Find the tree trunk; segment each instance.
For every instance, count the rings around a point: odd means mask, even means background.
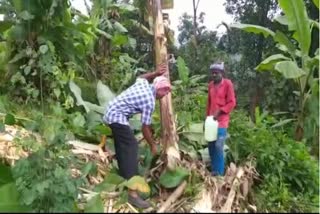
[[[197,50],[198,50],[197,46],[198,48],[197,32],[198,27],[197,24],[197,11],[199,3],[200,0],[197,0],[197,4],[196,4],[195,0],[193,0],[193,35],[194,39],[193,37],[194,53],[194,59],[197,59],[198,55]]]
[[[160,108],[161,118],[162,134],[161,143],[164,147],[165,155],[167,155],[167,166],[171,169],[175,168],[177,161],[180,160],[180,156],[177,141],[178,143],[178,136],[176,130],[176,126],[173,112],[172,103],[171,92],[167,96],[163,97],[160,101]],[[150,0],[151,7],[153,16],[154,26],[154,32],[155,52],[156,64],[164,63],[168,63],[167,58],[166,37],[165,39],[164,28],[161,5],[161,0]],[[170,81],[169,71],[164,74]]]
[[[193,0],[193,28],[194,42],[195,50],[197,47],[197,7],[195,1],[196,0]],[[199,0],[198,0],[198,2],[199,4]]]

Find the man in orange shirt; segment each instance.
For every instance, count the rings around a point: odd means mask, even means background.
[[[233,84],[230,79],[223,78],[224,68],[224,63],[219,64],[217,63],[210,66],[210,69],[212,77],[212,81],[209,82],[208,89],[208,98],[206,112],[206,116],[213,116],[218,122],[218,136],[217,140],[209,143],[208,147],[211,160],[211,169],[212,175],[224,175],[224,152],[223,150],[230,118],[230,114],[236,105],[236,102]]]

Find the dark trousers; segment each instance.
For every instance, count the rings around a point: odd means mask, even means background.
[[[113,138],[114,138],[116,158],[118,163],[119,171],[120,176],[121,176],[126,179],[130,179],[132,177],[136,175],[138,175],[138,143],[133,133],[133,132],[129,126],[116,123],[114,123],[109,125],[112,130]]]

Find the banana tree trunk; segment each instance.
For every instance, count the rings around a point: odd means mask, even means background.
[[[160,108],[161,118],[162,134],[161,143],[164,147],[165,154],[167,158],[167,168],[174,169],[177,163],[180,159],[180,155],[178,145],[178,136],[176,131],[176,127],[175,120],[173,112],[172,103],[171,92],[167,96],[163,97],[160,101]],[[155,52],[156,64],[164,63],[168,63],[167,58],[166,38],[165,36],[163,19],[162,15],[161,0],[149,0],[150,8],[152,12],[153,18]],[[164,74],[170,81],[169,71]]]

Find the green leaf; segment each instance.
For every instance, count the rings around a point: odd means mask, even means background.
[[[282,74],[286,79],[298,78],[303,76],[306,75],[305,71],[298,67],[296,63],[292,61],[284,61],[276,63],[275,67],[275,71],[276,70]]]
[[[28,75],[29,74],[31,70],[31,66],[29,65],[25,67],[24,70],[25,75]]]
[[[235,23],[230,25],[231,28],[236,28],[241,29],[245,31],[257,34],[263,33],[264,37],[272,36],[272,38],[275,34],[275,33],[267,28],[260,26],[256,25],[246,24]]]
[[[178,186],[184,179],[188,177],[189,173],[186,169],[181,167],[177,167],[176,169],[172,171],[170,170],[165,171],[160,177],[159,180],[160,184],[164,186],[166,188],[173,188]]]
[[[120,8],[120,9],[128,11],[132,11],[137,10],[137,8],[130,4],[122,3],[120,4],[116,4],[114,5]]]
[[[135,49],[137,45],[136,39],[129,37],[129,43],[131,48]]]
[[[115,94],[111,91],[109,87],[105,85],[99,80],[97,84],[97,96],[100,106],[106,108],[107,106],[110,102],[112,100],[115,98]]]
[[[295,119],[286,119],[284,120],[283,120],[273,125],[272,128],[275,128],[283,126],[291,122],[297,120]]]
[[[54,88],[54,90],[53,91],[56,97],[59,98],[61,94],[61,90],[58,88]]]
[[[269,70],[267,71],[273,70],[274,66],[277,62],[286,60],[290,60],[290,58],[283,56],[285,55],[280,54],[277,54],[270,56],[261,62],[255,69],[258,70],[262,71],[263,70]]]
[[[280,7],[281,7],[287,18],[288,22],[288,27],[290,31],[296,31],[297,35],[297,41],[299,42],[299,46],[303,54],[304,55],[308,55],[309,50],[311,42],[311,39],[310,24],[305,5],[303,0],[296,0],[292,1],[284,0],[279,0]]]
[[[187,66],[186,65],[184,59],[179,56],[177,60],[177,64],[178,68],[179,78],[184,82],[182,83],[187,84],[189,80],[189,74],[190,72]]]
[[[97,173],[97,165],[91,161],[89,162],[83,167],[81,171],[82,173],[82,177],[86,177],[88,174],[93,175]]]
[[[13,3],[14,8],[18,11],[22,11],[24,7],[24,4],[23,4],[25,0],[14,0],[12,1]]]
[[[190,141],[194,141],[197,142],[202,145],[202,144],[206,143],[204,139],[203,127],[203,123],[196,123],[192,124],[183,131],[182,134],[185,137]]]
[[[283,44],[288,50],[290,54],[294,55],[296,51],[296,49],[294,45],[288,38],[285,34],[280,31],[277,30],[275,35],[274,38],[275,41],[281,43],[279,44]]]
[[[143,177],[139,176],[133,176],[133,177],[129,179],[126,183],[126,185],[129,189],[138,191],[144,193],[148,193],[150,192],[150,188],[148,184]]]
[[[88,107],[83,99],[82,100],[81,93],[81,89],[71,80],[69,83],[69,87],[70,89],[73,93],[76,98],[77,102],[77,106],[78,106],[82,105],[85,109],[87,113],[90,111],[89,107]]]
[[[101,124],[102,122],[101,114],[98,113],[93,111],[89,111],[86,116],[87,124],[89,130],[95,129],[96,127],[97,126]]]
[[[22,19],[27,21],[30,20],[34,19],[34,15],[31,14],[27,11],[26,10],[22,11],[19,15],[20,19],[21,17]]]
[[[14,125],[16,122],[15,117],[11,114],[6,114],[5,119],[5,124],[10,125]]]
[[[199,154],[200,153],[202,161],[205,163],[209,163],[211,159],[210,158],[209,152],[208,148],[205,148],[201,150],[198,150]]]
[[[115,21],[113,25],[118,32],[123,33],[127,33],[128,31],[123,25],[116,21]]]
[[[124,45],[127,44],[128,40],[128,37],[124,35],[118,34],[117,34],[113,36],[112,39],[112,44],[116,46]]]
[[[15,185],[16,184],[12,182],[1,186],[0,189],[0,196],[1,194],[0,201],[0,212],[26,212],[31,210],[27,207],[22,205],[21,204],[19,200],[19,194]]]
[[[43,54],[45,54],[48,50],[48,46],[46,45],[41,45],[39,49],[39,51]]]
[[[9,62],[10,63],[14,63],[27,56],[25,50],[23,50],[21,51],[14,56]]]
[[[98,113],[103,114],[105,113],[105,107],[101,106],[99,106],[95,104],[85,101],[84,100],[84,105],[88,107],[87,108],[91,111],[94,111]]]
[[[103,202],[100,195],[99,194],[95,196],[90,199],[85,206],[84,212],[87,213],[103,213],[104,211],[104,207]]]
[[[141,117],[141,114],[136,114],[131,118],[129,119],[129,123],[131,128],[134,130],[141,130],[142,125],[140,117]]]
[[[107,38],[108,39],[112,39],[113,38],[112,35],[109,34],[104,31],[101,30],[97,28],[95,28],[95,31],[99,34]]]
[[[94,191],[99,191],[97,192],[106,191],[115,191],[115,190],[119,184],[123,183],[125,181],[122,177],[117,174],[113,173],[109,173],[106,177],[105,175],[104,181],[97,185],[94,189]]]
[[[84,127],[85,123],[85,119],[81,113],[77,112],[76,111],[76,115],[73,119],[72,122],[75,127]]]
[[[0,187],[5,184],[7,184],[14,181],[13,177],[12,176],[11,169],[10,167],[5,165],[0,162]],[[1,158],[0,160],[1,162]]]
[[[21,41],[25,39],[27,35],[27,32],[26,27],[21,24],[17,24],[11,27],[13,28],[10,28],[9,33],[9,34],[11,38],[16,40]]]
[[[112,134],[112,131],[110,127],[109,126],[101,125],[97,125],[94,130],[98,131],[100,134],[107,135],[107,136]]]
[[[284,25],[288,25],[288,21],[286,16],[283,16],[281,15],[275,18],[275,20],[281,24]]]
[[[319,9],[319,0],[313,0],[314,5]]]
[[[6,21],[0,21],[0,32],[3,32],[9,29],[13,24],[13,22],[11,21],[4,20]]]
[[[143,33],[147,33],[147,34],[152,36],[153,34],[153,32],[149,30],[149,28],[145,26],[141,23],[135,20],[131,19],[130,20],[133,26],[137,27],[138,28],[143,31],[145,32]]]

